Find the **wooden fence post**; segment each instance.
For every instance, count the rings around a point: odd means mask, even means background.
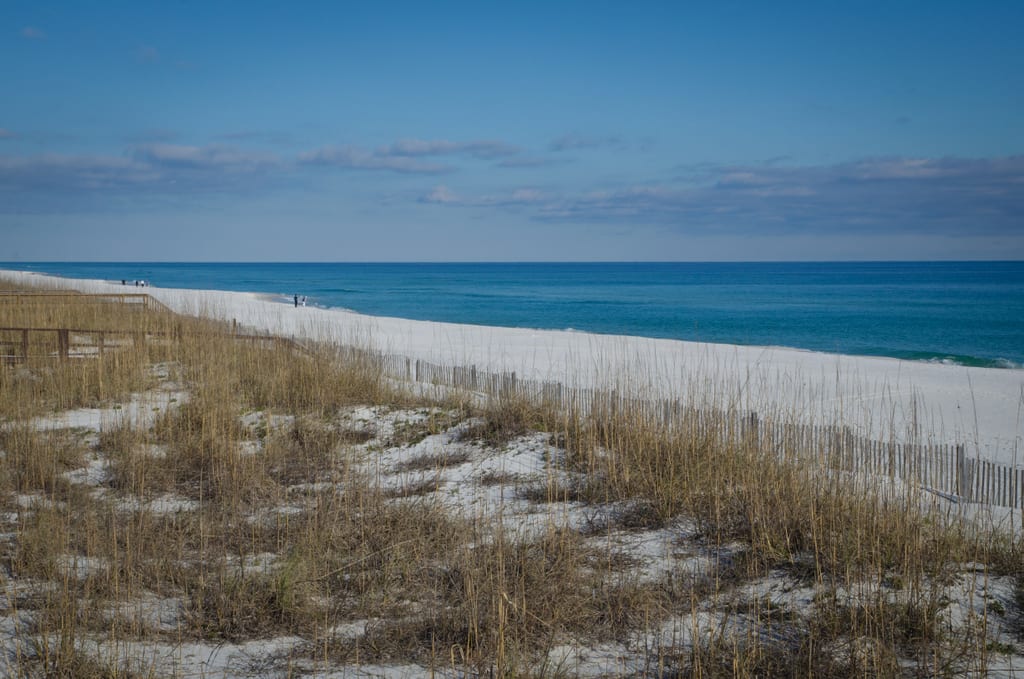
[[[963,445],[957,445],[955,453],[955,493],[962,498],[969,500],[965,491],[966,487],[966,469],[964,451]]]
[[[22,329],[22,356],[24,361],[27,362],[29,357],[29,329]]]
[[[1013,469],[1007,466],[1000,465],[1000,474],[1002,487],[1001,490],[1001,501],[1000,506],[1013,508],[1013,503],[1012,487],[1013,485]]]
[[[68,360],[69,356],[69,333],[68,329],[57,329],[58,350],[59,355],[62,360]]]
[[[751,440],[758,444],[760,443],[759,432],[759,420],[757,412],[751,412],[749,418],[749,436]]]

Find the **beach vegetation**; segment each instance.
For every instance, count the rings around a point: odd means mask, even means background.
[[[189,673],[186,643],[208,674],[324,674],[366,664],[464,676],[938,676],[979,675],[1013,663],[1024,619],[1020,535],[951,510],[916,487],[869,484],[803,464],[703,411],[684,409],[669,423],[627,403],[581,411],[517,394],[462,393],[435,399],[385,374],[371,352],[273,339],[239,339],[224,322],[117,304],[85,304],[70,297],[0,308],[2,327],[102,329],[144,339],[89,350],[88,339],[67,359],[44,337],[27,358],[0,368],[0,555],[6,606],[5,671],[12,676],[157,676]]]

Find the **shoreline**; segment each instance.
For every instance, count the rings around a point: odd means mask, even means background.
[[[1015,319],[1024,301],[1024,261],[996,271],[932,262],[877,266],[870,262],[819,264],[768,263],[745,265],[672,263],[664,271],[626,262],[597,264],[602,275],[582,273],[570,265],[530,270],[531,264],[460,265],[372,263],[368,264],[164,263],[6,263],[0,269],[23,270],[60,277],[116,283],[123,279],[144,278],[162,287],[263,293],[269,299],[291,303],[294,294],[308,295],[308,306],[351,311],[365,315],[532,330],[552,330],[775,348],[797,348],[817,352],[976,367],[1024,369],[1024,330]]]
[[[796,413],[814,423],[842,423],[878,440],[921,440],[968,445],[969,454],[1010,464],[1024,457],[1024,370],[967,366],[875,356],[855,356],[784,347],[736,345],[592,333],[575,330],[549,330],[460,324],[365,315],[349,310],[309,306],[296,308],[271,293],[148,287],[131,290],[148,294],[180,313],[209,316],[271,333],[336,343],[371,347],[385,353],[452,366],[472,366],[495,372],[515,372],[524,378],[561,382],[567,386],[615,388],[654,398],[704,399],[708,404],[790,416]],[[65,278],[34,272],[0,270],[0,278],[17,282],[42,282],[87,292],[122,293],[125,286],[100,280]]]

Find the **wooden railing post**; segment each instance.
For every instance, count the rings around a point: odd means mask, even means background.
[[[29,356],[29,330],[24,328],[21,332],[22,334],[21,347],[23,360],[27,363]]]

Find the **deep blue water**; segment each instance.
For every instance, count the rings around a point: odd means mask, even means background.
[[[31,270],[72,277],[118,280],[146,279],[155,286],[264,292],[290,299],[292,294],[307,295],[311,305],[346,308],[368,314],[488,325],[560,329],[741,344],[785,346],[861,355],[879,355],[918,360],[939,360],[971,365],[1020,368],[1024,363],[1024,262],[973,262],[845,263],[458,263],[389,264],[199,263],[0,263],[0,268]]]

